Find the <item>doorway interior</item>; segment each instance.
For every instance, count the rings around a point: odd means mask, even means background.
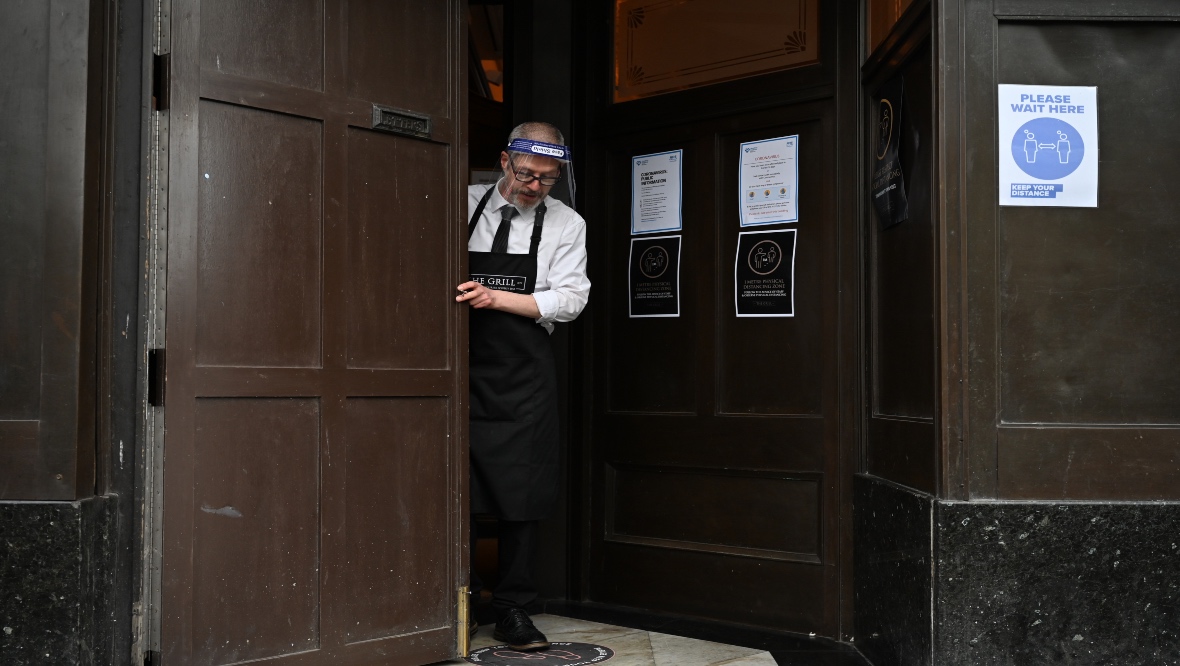
[[[460,628],[465,571],[462,462],[465,320],[446,298],[417,300],[401,294],[450,293],[466,266],[457,230],[421,221],[464,218],[462,184],[488,175],[510,126],[529,118],[563,127],[573,144],[583,194],[573,203],[589,222],[593,300],[579,321],[555,331],[568,493],[542,528],[539,585],[548,600],[622,607],[840,638],[851,630],[851,476],[855,469],[859,396],[859,206],[858,173],[859,59],[839,56],[859,44],[856,3],[754,3],[793,28],[767,62],[741,52],[757,39],[699,44],[686,37],[722,12],[749,35],[763,28],[759,12],[727,12],[721,0],[699,0],[688,24],[659,15],[670,3],[452,2],[412,16],[409,5],[341,2],[240,6],[173,0],[167,167],[167,343],[168,465],[163,467],[164,543],[160,621],[164,658],[182,663],[260,659],[366,658],[405,647],[407,663],[451,654]],[[738,153],[746,142],[793,136],[800,142],[799,216],[764,228],[797,230],[792,317],[742,320],[734,316],[733,269],[742,230],[736,208]],[[633,321],[626,313],[631,161],[669,149],[685,155],[680,317]],[[216,611],[224,601],[276,623],[275,604],[298,611],[299,624],[275,625],[269,645],[248,640],[257,627],[237,624]],[[304,54],[306,63],[251,50],[253,25],[273,26],[276,53]],[[258,164],[293,164],[292,177],[252,180]],[[407,210],[413,222],[387,223],[387,210]],[[370,578],[384,581],[357,596],[347,592]],[[388,54],[389,33],[399,31],[398,54]],[[467,77],[450,55],[466,51]],[[467,31],[459,29],[455,9],[466,7]],[[386,544],[412,541],[422,549],[390,549]],[[494,538],[494,525],[484,522],[485,546]],[[381,456],[393,439],[400,456]],[[414,318],[389,318],[406,307]]]
[[[565,131],[574,148],[580,189],[576,206],[590,228],[591,304],[576,323],[560,325],[553,336],[560,374],[566,503],[543,526],[540,586],[543,599],[631,608],[842,638],[851,636],[851,482],[858,456],[860,225],[859,190],[836,185],[858,182],[859,8],[856,3],[750,3],[743,13],[706,0],[673,21],[651,2],[550,3],[474,0],[469,4],[469,123],[471,179],[490,178],[507,130],[526,119],[553,122]],[[744,143],[785,136],[800,137],[799,222],[764,229],[799,229],[794,281],[797,310],[792,318],[740,319],[734,317],[733,277],[740,227],[737,202],[739,150]],[[627,309],[631,158],[672,150],[684,151],[681,316],[664,319],[631,319]],[[749,56],[768,17],[793,27],[768,63]],[[495,521],[479,519],[481,539],[473,560],[477,567],[494,577]],[[718,19],[733,33],[751,35],[749,44],[703,43],[690,37]]]

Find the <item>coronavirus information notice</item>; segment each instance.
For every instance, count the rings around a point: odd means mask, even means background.
[[[740,212],[740,223],[741,227],[795,222],[799,221],[798,208],[798,134],[785,137],[742,143],[740,147],[739,182]]]
[[[1097,91],[1095,87],[1005,85],[998,86],[998,115],[999,205],[1009,206],[1098,207],[1098,124]]]
[[[683,151],[676,150],[662,153],[632,157],[632,215],[631,230],[633,235],[663,231],[682,230],[682,173]]]

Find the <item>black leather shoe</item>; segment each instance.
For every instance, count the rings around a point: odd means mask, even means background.
[[[494,635],[495,640],[502,641],[514,650],[525,651],[541,650],[548,648],[550,644],[547,639],[533,624],[527,613],[520,609],[512,608],[497,620]]]
[[[478,631],[479,625],[474,616],[472,616],[469,623],[469,639],[474,638]]]

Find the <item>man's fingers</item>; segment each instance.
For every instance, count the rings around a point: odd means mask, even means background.
[[[479,282],[471,281],[457,286],[457,290],[461,293],[455,298],[457,302],[469,301],[480,295],[482,286]]]
[[[481,288],[478,292],[472,294],[473,298],[469,303],[469,305],[477,309],[481,309],[491,307],[494,305],[494,295],[491,289]]]
[[[491,291],[480,283],[475,281],[471,281],[458,285],[457,289],[461,292],[455,299],[458,302],[467,302],[472,307],[479,309],[485,308],[493,306],[495,300]]]

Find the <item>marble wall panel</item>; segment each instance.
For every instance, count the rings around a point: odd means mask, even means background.
[[[0,662],[6,666],[28,666],[48,664],[73,664],[95,666],[111,663],[111,585],[114,558],[113,527],[115,500],[106,498],[96,498],[79,502],[0,502]]]
[[[928,496],[873,477],[857,476],[854,481],[854,534],[855,646],[878,666],[929,666],[931,662],[931,605],[932,499]]]
[[[940,666],[982,666],[994,664],[1180,664],[1180,631],[1176,619],[1180,613],[1180,503],[943,503],[936,508],[938,542],[935,644]]]
[[[866,475],[855,479],[855,646],[878,666],[988,666],[1036,664],[1180,664],[1180,632],[1174,619],[1180,614],[1180,502],[948,502]]]

